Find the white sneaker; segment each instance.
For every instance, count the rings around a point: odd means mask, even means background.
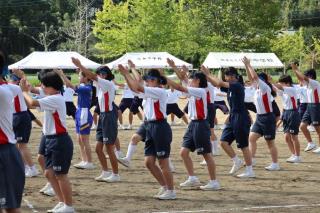
[[[284,130],[284,128],[283,127],[279,127],[277,130],[277,132],[283,132]]]
[[[93,124],[91,128],[91,130],[96,130],[96,128],[97,128],[95,124]]]
[[[80,169],[84,169],[82,168],[83,166],[86,162],[84,161],[82,161],[78,163],[73,165],[75,168]]]
[[[121,158],[125,158],[126,157],[122,151],[115,151],[115,152],[117,159]]]
[[[60,208],[53,212],[56,213],[74,213],[75,211],[73,207],[71,206],[64,205],[64,206]]]
[[[292,163],[291,162],[295,157],[296,156],[292,154],[289,158],[286,159],[286,162]]]
[[[126,129],[125,126],[120,124],[119,127],[119,129],[124,130]]]
[[[119,158],[117,159],[119,163],[128,168],[130,168],[130,162],[131,161],[127,160],[127,158]]]
[[[256,166],[257,162],[255,158],[252,158],[252,166]]]
[[[291,159],[287,159],[287,162],[292,163],[300,163],[301,161],[301,157],[299,156],[292,156]]]
[[[214,130],[220,130],[221,128],[217,125],[215,125],[214,128]]]
[[[227,125],[223,124],[220,129],[223,130],[224,130],[226,126]]]
[[[48,213],[51,213],[56,212],[56,211],[64,206],[64,203],[63,202],[59,202],[53,209],[47,210]]]
[[[165,192],[158,197],[158,199],[163,200],[172,200],[176,199],[176,194],[175,190],[166,190]]]
[[[25,176],[31,178],[31,177],[35,177],[39,175],[39,173],[37,169],[35,168],[29,168],[26,172]]]
[[[53,188],[50,186],[51,187],[46,190],[42,192],[44,193],[42,194],[53,197],[54,195],[55,197],[55,192]]]
[[[83,169],[92,170],[90,169],[95,169],[95,167],[93,163],[89,162],[85,162],[85,164],[84,164],[79,168]]]
[[[183,188],[198,188],[201,184],[198,178],[192,180],[188,179],[184,182],[180,184],[180,187]]]
[[[317,150],[311,151],[316,154],[320,154],[320,147],[316,149]]]
[[[201,191],[202,190],[209,191],[216,190],[220,190],[221,188],[221,187],[218,181],[209,181],[206,185],[202,186],[200,186]]]
[[[313,142],[310,143],[309,142],[304,150],[305,152],[310,151],[316,148],[316,144]]]
[[[175,168],[172,162],[170,160],[169,163],[169,168],[172,173],[175,173]]]
[[[311,132],[315,132],[316,131],[314,127],[314,126],[311,125],[306,128]]]
[[[203,166],[207,166],[207,164],[205,160],[204,159],[201,163],[200,161],[200,165]]]
[[[115,182],[119,182],[120,180],[120,176],[118,174],[116,175],[112,173],[109,177],[105,178],[103,178],[103,181],[106,182],[111,183]]]
[[[52,188],[50,183],[48,181],[45,186],[41,189],[40,188],[39,192],[42,193],[50,188]]]
[[[230,171],[229,170],[229,174],[233,175],[242,167],[243,163],[243,162],[240,158],[236,163],[235,161]]]
[[[245,171],[245,172],[236,176],[236,177],[241,178],[255,178],[256,177],[254,172],[252,171]]]
[[[112,173],[108,171],[102,171],[101,175],[95,178],[95,180],[99,182],[103,182],[104,180],[105,179],[109,177]]]
[[[129,124],[126,128],[126,130],[132,130],[132,125]]]
[[[279,171],[280,169],[280,167],[278,163],[271,163],[269,166],[265,167],[266,170],[271,171]]]
[[[166,190],[166,188],[162,186],[161,186],[157,194],[152,197],[156,198],[160,198],[158,197],[163,194]]]

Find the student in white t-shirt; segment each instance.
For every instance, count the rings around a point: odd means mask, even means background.
[[[149,70],[147,74],[143,78],[146,83],[146,86],[141,85],[140,82],[133,78],[127,69],[121,65],[119,65],[119,70],[124,77],[129,87],[135,92],[139,93],[142,98],[143,96],[144,102],[143,106],[144,108],[145,121],[140,128],[145,128],[145,165],[161,186],[159,192],[155,197],[161,200],[169,200],[176,199],[176,193],[174,189],[173,176],[169,166],[169,161],[172,138],[172,132],[170,127],[166,120],[167,116],[166,112],[167,98],[167,92],[160,86],[166,84],[166,79],[162,76],[158,70],[154,69]],[[155,163],[158,159],[159,166]]]
[[[5,63],[4,56],[0,51],[0,121],[0,188],[0,212],[15,213],[19,213],[25,184],[24,165],[20,154],[16,146],[16,142],[12,124],[13,118],[13,103],[14,96],[4,78],[5,74],[4,65]]]
[[[118,112],[114,105],[115,93],[116,90],[115,85],[112,81],[115,78],[111,71],[107,66],[102,66],[97,69],[98,75],[92,72],[86,68],[82,65],[79,59],[73,58],[72,57],[72,61],[76,67],[78,67],[85,75],[89,79],[93,80],[96,84],[97,87],[98,101],[100,109],[100,114],[97,128],[96,133],[96,152],[98,156],[99,161],[101,165],[102,172],[99,176],[95,178],[96,181],[107,182],[120,182],[120,177],[118,169],[118,163],[116,155],[114,151],[115,147],[115,144],[117,140],[118,132],[117,118]],[[107,161],[104,152],[104,147],[106,148],[112,168],[112,172],[109,171]]]
[[[64,86],[64,89],[63,96],[65,99],[67,114],[67,115],[72,117],[75,121],[76,107],[73,101],[73,97],[75,93],[74,89],[70,87]],[[66,76],[69,81],[71,81],[71,76]]]
[[[166,90],[168,95],[167,110],[167,114],[169,115],[170,113],[171,117],[171,125],[175,125],[174,118],[174,116],[176,116],[184,121],[185,124],[188,124],[188,120],[184,112],[179,108],[178,103],[179,98],[182,96],[182,93],[170,87],[171,88]]]
[[[49,210],[51,212],[74,212],[74,208],[72,206],[72,188],[68,176],[68,174],[73,154],[73,143],[67,131],[66,118],[66,108],[65,101],[61,93],[63,89],[63,82],[60,76],[56,72],[53,71],[44,73],[41,79],[42,88],[46,96],[38,100],[33,99],[29,95],[30,88],[25,79],[22,80],[20,85],[25,99],[28,105],[32,107],[38,107],[44,111],[44,122],[43,129],[45,148],[45,175],[50,182],[58,198],[59,202],[53,209]]]

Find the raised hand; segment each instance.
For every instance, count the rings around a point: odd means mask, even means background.
[[[129,70],[121,64],[119,64],[118,67],[119,72],[123,75],[125,75],[129,74]]]
[[[25,75],[23,71],[19,69],[13,69],[12,72],[14,74],[20,78],[23,78]]]
[[[201,65],[201,68],[200,68],[203,73],[207,76],[210,75],[210,72],[208,68],[203,65]]]
[[[245,56],[242,60],[242,62],[243,62],[245,66],[250,65],[250,60],[246,57]]]
[[[61,77],[63,77],[64,73],[63,70],[59,69],[55,69],[57,70],[53,70]]]
[[[20,83],[20,87],[23,92],[29,92],[30,90],[30,85],[28,85],[28,83],[26,79],[24,78],[22,79],[21,79]]]
[[[294,63],[291,63],[291,67],[293,71],[298,70],[298,66]]]
[[[73,57],[71,58],[73,63],[76,67],[81,67],[82,65],[79,59]]]
[[[130,60],[128,60],[128,62],[129,68],[134,69],[136,68],[135,64]]]
[[[168,63],[170,67],[175,67],[176,66],[174,61],[171,59],[167,58],[167,63]]]

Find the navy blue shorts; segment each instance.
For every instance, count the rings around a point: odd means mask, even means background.
[[[209,153],[211,153],[212,149],[211,147],[210,136],[211,135],[210,128],[209,124],[207,120],[195,120],[190,122],[186,131],[183,138],[183,142],[182,147],[188,149],[192,152],[196,151],[198,155],[203,155]]]
[[[25,181],[25,170],[23,161],[19,151],[14,144],[5,144],[0,146],[0,209],[9,209],[20,208],[24,189]]]
[[[179,107],[178,104],[174,103],[172,104],[167,104],[167,115],[172,114],[176,115],[178,118],[182,118],[184,115],[184,114]]]
[[[59,135],[45,136],[45,165],[46,169],[52,168],[54,172],[56,175],[63,174],[68,174],[69,169],[70,167],[73,154],[73,144],[72,140],[68,134],[69,133],[64,133],[66,134]]]
[[[304,114],[302,120],[303,123],[312,124],[314,126],[319,126],[320,124],[320,104],[314,104],[308,103],[307,108],[307,109]]]
[[[103,112],[100,114],[97,128],[96,133],[96,140],[99,142],[106,144],[111,144],[111,145],[115,144],[118,134],[117,115],[117,111],[114,107],[114,110],[110,112]]]
[[[131,111],[134,115],[138,113],[139,113],[139,106],[142,110],[143,108],[142,104],[143,100],[144,99],[138,98],[140,97],[135,96],[132,102],[132,105],[130,107],[130,113]]]
[[[257,112],[256,109],[256,108],[255,104],[251,102],[249,103],[250,102],[245,102],[245,106],[248,111],[251,111],[255,113]]]
[[[213,103],[209,104],[208,103],[207,110],[208,114],[207,115],[207,120],[209,124],[210,128],[214,128],[214,120],[216,116],[216,112],[215,107]]]
[[[75,114],[77,109],[76,108],[73,102],[66,102],[66,112],[68,116],[72,116],[73,118],[74,120],[75,118]]]
[[[141,137],[143,142],[145,142],[146,136],[146,126],[145,122],[143,123],[142,123],[136,132],[136,134],[137,134]]]
[[[300,103],[298,110],[301,121],[303,117],[303,116],[307,109],[307,105],[309,104],[306,103]]]
[[[284,110],[282,115],[282,119],[283,123],[284,133],[289,133],[293,135],[298,135],[299,132],[300,120],[301,122],[298,110]]]
[[[82,135],[89,135],[91,130],[91,127],[93,122],[93,118],[91,113],[89,109],[87,108],[78,108],[76,112],[75,119],[76,129],[76,133]]]
[[[154,156],[158,158],[158,159],[162,159],[169,158],[171,149],[172,135],[172,131],[169,125],[166,120],[163,120],[159,121],[146,121],[145,123],[146,133],[145,146],[144,150],[145,152],[145,156]]]
[[[123,98],[120,103],[119,107],[119,111],[120,109],[122,113],[127,109],[130,109],[133,102],[133,98]]]
[[[275,117],[279,117],[281,114],[280,110],[276,102],[274,100],[272,103],[273,114],[274,112]]]
[[[21,112],[13,114],[13,130],[15,134],[15,139],[16,139],[18,143],[28,143],[31,134],[32,124],[32,123],[30,115],[27,111],[23,111],[25,112]]]
[[[46,137],[42,134],[39,146],[38,153],[39,154],[44,156],[45,154],[45,147]]]
[[[275,139],[276,131],[276,127],[275,114],[273,113],[269,113],[265,114],[257,114],[256,120],[252,127],[251,132],[253,132],[262,135],[260,136],[264,136],[265,140],[273,140]]]
[[[228,106],[227,106],[225,101],[216,101],[214,102],[215,110],[219,109],[220,110],[225,114],[228,114],[229,113],[229,109]]]
[[[242,112],[244,113],[231,113],[229,117],[229,121],[226,125],[223,131],[221,136],[220,141],[225,142],[226,142],[230,145],[232,144],[234,140],[236,141],[237,145],[238,148],[242,149],[248,147],[249,142],[248,141],[249,134],[250,130],[250,120],[249,116],[247,112]]]

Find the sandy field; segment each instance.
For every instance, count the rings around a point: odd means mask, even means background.
[[[312,153],[302,152],[302,164],[291,164],[284,162],[290,155],[282,133],[277,133],[276,142],[278,148],[281,171],[269,172],[263,168],[271,162],[266,143],[261,139],[258,144],[257,159],[257,165],[254,169],[257,177],[249,180],[243,180],[227,175],[233,163],[221,149],[221,156],[215,157],[217,168],[217,177],[223,189],[219,191],[181,190],[179,184],[188,177],[179,154],[182,138],[186,127],[182,125],[173,127],[173,139],[171,156],[176,170],[174,178],[177,195],[177,199],[173,201],[160,201],[152,198],[158,191],[159,185],[144,166],[143,159],[143,143],[139,143],[137,151],[133,158],[131,170],[126,168],[119,164],[121,183],[106,183],[96,182],[93,178],[101,174],[97,156],[93,153],[94,162],[97,167],[93,170],[79,170],[72,167],[69,174],[73,189],[74,206],[77,212],[87,213],[92,212],[182,212],[320,212],[320,191],[318,187],[320,183],[320,157]],[[53,207],[57,202],[55,198],[42,195],[38,192],[45,184],[46,180],[42,174],[37,177],[26,179],[25,191],[22,203],[22,212],[45,212]],[[119,130],[119,136],[123,152],[125,153],[131,136],[139,125],[138,117],[134,117],[134,130]],[[194,161],[195,172],[203,183],[207,183],[208,177],[206,167],[200,166],[201,157],[191,154]],[[68,118],[68,130],[74,142],[74,154],[72,164],[79,163],[79,152],[73,120]],[[30,143],[30,147],[35,161],[41,134],[41,129],[33,127]],[[92,132],[90,142],[93,151],[95,146],[95,132]],[[300,133],[301,150],[303,150],[306,144],[304,137]],[[218,115],[220,124],[225,118],[219,110]],[[185,100],[181,100],[180,107],[185,106]],[[127,111],[124,115],[124,122],[127,123]],[[116,104],[120,102],[121,96],[117,96]],[[216,134],[220,136],[222,131],[217,129]],[[37,113],[38,117],[42,119],[41,114]],[[242,157],[241,151],[237,153]]]

